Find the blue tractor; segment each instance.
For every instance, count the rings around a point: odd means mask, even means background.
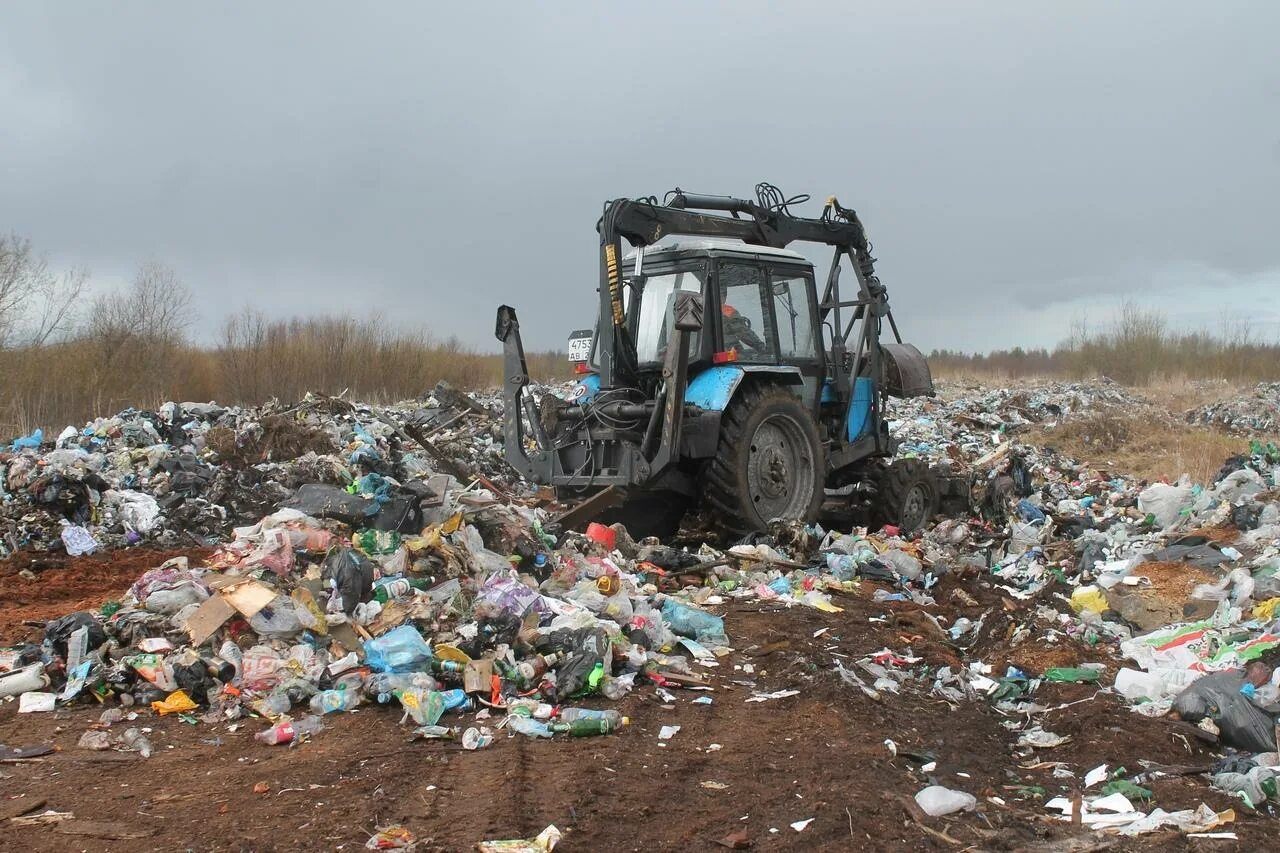
[[[505,451],[508,462],[528,480],[553,486],[561,499],[577,504],[563,520],[572,524],[594,517],[624,520],[635,533],[670,533],[688,508],[699,506],[716,526],[731,536],[762,530],[774,519],[813,520],[823,508],[867,513],[871,524],[893,524],[909,532],[924,524],[947,499],[967,495],[967,482],[941,475],[916,458],[892,461],[897,446],[885,423],[889,398],[934,395],[930,370],[919,349],[902,341],[875,268],[867,235],[855,212],[829,198],[819,218],[798,217],[789,210],[809,197],[786,198],[771,185],[760,184],[754,200],[671,191],[661,204],[655,198],[610,200],[597,226],[601,238],[599,312],[596,328],[571,337],[570,354],[584,374],[568,400],[546,394],[539,403],[532,395],[516,312],[509,305],[498,308],[495,336],[504,343]],[[819,288],[811,262],[786,247],[796,242],[821,243],[835,249],[826,279]],[[841,294],[841,270],[850,267],[858,288],[849,299]],[[881,341],[887,325],[894,342]]]

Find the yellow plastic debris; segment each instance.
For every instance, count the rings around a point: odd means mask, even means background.
[[[151,703],[151,708],[162,716],[171,713],[180,713],[195,710],[199,706],[182,690],[177,690],[170,694],[162,701],[155,701]]]
[[[1095,585],[1080,586],[1073,591],[1070,602],[1073,610],[1078,614],[1085,612],[1100,614],[1108,609],[1108,603],[1104,592]]]
[[[1258,604],[1253,608],[1252,612],[1253,618],[1265,621],[1269,621],[1277,618],[1277,610],[1280,610],[1280,597],[1273,597]]]

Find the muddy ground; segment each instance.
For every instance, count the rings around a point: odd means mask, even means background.
[[[93,702],[48,714],[18,715],[13,701],[0,704],[0,744],[53,744],[58,752],[35,760],[0,764],[0,818],[39,808],[74,813],[74,819],[42,827],[3,827],[0,850],[302,851],[359,849],[378,825],[401,823],[417,834],[420,850],[468,850],[480,839],[530,837],[552,823],[565,833],[558,850],[718,850],[717,841],[736,834],[755,850],[807,849],[928,850],[1274,849],[1275,822],[1208,788],[1202,775],[1175,776],[1153,782],[1156,804],[1170,811],[1206,803],[1219,811],[1235,806],[1240,842],[1193,840],[1173,831],[1134,839],[1100,835],[1050,819],[1042,803],[1052,795],[1073,795],[1084,772],[1103,762],[1137,772],[1148,764],[1205,768],[1216,757],[1175,723],[1135,716],[1112,695],[1087,686],[1043,684],[1035,698],[1044,705],[1076,704],[1049,714],[1044,726],[1073,739],[1055,749],[1019,752],[1006,718],[983,701],[954,707],[928,695],[928,680],[874,700],[839,680],[832,668],[838,654],[848,662],[881,649],[912,650],[932,667],[975,657],[1000,669],[1011,662],[1029,669],[1111,658],[1109,648],[1029,640],[1011,648],[1007,639],[1035,607],[1014,610],[979,579],[943,580],[938,611],[975,618],[993,609],[977,648],[963,654],[930,633],[915,604],[871,602],[874,584],[835,598],[841,614],[740,602],[723,609],[735,652],[708,673],[715,688],[711,694],[675,689],[676,701],[667,706],[652,686],[640,687],[618,705],[634,722],[616,736],[538,742],[503,733],[486,749],[471,753],[450,742],[409,740],[396,708],[374,706],[326,718],[327,730],[295,747],[263,747],[251,737],[266,724],[250,719],[237,730],[143,714],[133,725],[149,726],[157,750],[152,758],[75,746],[101,712]],[[119,595],[159,554],[138,552],[45,568],[36,577],[48,589],[73,590],[83,566],[93,593],[66,592],[49,615]],[[912,817],[911,797],[930,782],[967,790],[980,798],[978,813],[938,819]],[[800,690],[798,696],[747,703],[754,691]],[[7,602],[16,587],[11,566],[0,567],[0,592]],[[979,603],[958,607],[948,593],[961,583]],[[113,586],[105,580],[115,561],[128,565]],[[1051,762],[1062,762],[1076,777],[1055,779]],[[664,724],[682,727],[668,742],[657,737]],[[908,752],[937,760],[928,774]],[[898,743],[897,758],[884,746],[886,738]],[[714,698],[710,706],[691,703],[704,694]],[[801,833],[789,824],[813,819]],[[470,724],[471,715],[443,721]]]

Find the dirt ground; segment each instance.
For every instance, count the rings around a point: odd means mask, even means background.
[[[0,644],[11,645],[27,641],[40,641],[43,623],[77,610],[96,609],[108,600],[117,599],[146,571],[159,565],[171,557],[186,556],[195,564],[212,549],[188,548],[172,550],[136,548],[74,558],[61,553],[39,553],[21,552],[0,561]]]
[[[1098,850],[1273,849],[1275,824],[1209,788],[1203,775],[1174,776],[1153,782],[1156,804],[1170,811],[1207,803],[1218,811],[1235,807],[1240,842],[1198,841],[1170,832],[1133,839],[1100,835],[1051,819],[1042,804],[1053,795],[1074,795],[1085,772],[1103,762],[1137,772],[1150,764],[1203,770],[1215,758],[1178,724],[1134,715],[1114,696],[1091,686],[1044,683],[1035,697],[1044,706],[1072,705],[1048,713],[1043,726],[1072,739],[1056,749],[1018,752],[1009,720],[984,701],[952,707],[929,694],[928,678],[874,700],[839,680],[832,663],[908,646],[931,667],[978,658],[1002,671],[1010,662],[1036,673],[1046,667],[1112,658],[1107,648],[1042,641],[1038,630],[1016,647],[1008,639],[1030,610],[1008,611],[995,591],[972,579],[963,583],[978,605],[944,607],[951,616],[992,614],[977,649],[962,654],[929,630],[916,605],[872,603],[873,584],[836,598],[841,614],[749,602],[723,607],[735,652],[708,672],[714,692],[673,690],[677,701],[666,706],[652,685],[639,687],[617,706],[634,722],[615,736],[537,742],[500,731],[493,745],[472,753],[449,741],[410,741],[397,708],[373,706],[326,718],[326,729],[309,742],[291,747],[260,746],[251,735],[267,725],[250,718],[237,729],[144,714],[131,725],[148,726],[157,751],[149,760],[132,753],[88,751],[75,744],[101,713],[92,700],[64,711],[18,716],[14,702],[0,703],[0,744],[52,744],[58,752],[35,760],[0,764],[0,819],[43,808],[73,813],[75,818],[46,827],[5,827],[0,850],[304,851],[360,849],[376,826],[401,823],[416,834],[420,850],[469,850],[481,839],[530,837],[554,823],[565,835],[557,851],[724,850],[716,841],[738,833],[756,850]],[[72,571],[93,579],[95,592],[68,593],[53,612],[115,595],[132,581],[137,565],[108,582],[110,560],[78,561],[46,570],[45,585]],[[931,782],[977,794],[978,812],[939,819],[912,818],[911,797]],[[752,693],[798,689],[792,697],[749,703]],[[17,587],[6,569],[0,576],[5,601]],[[663,725],[681,726],[669,741],[658,740]],[[950,577],[936,591],[939,602],[949,602]],[[1054,761],[1076,775],[1055,779]],[[472,714],[441,721],[469,726]],[[692,704],[699,696],[712,696],[712,705]],[[813,819],[800,833],[790,824]]]

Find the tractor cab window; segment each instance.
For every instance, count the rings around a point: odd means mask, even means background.
[[[628,303],[628,314],[631,320],[637,355],[637,363],[641,365],[659,363],[666,357],[667,342],[671,332],[670,312],[676,290],[701,293],[705,271],[700,269],[644,277],[633,282],[634,297]],[[697,333],[689,336],[689,354],[697,353]]]
[[[776,270],[770,276],[774,313],[776,318],[780,353],[784,359],[816,358],[816,351],[812,309],[809,300],[809,278]]]
[[[725,261],[721,263],[719,270],[721,301],[720,308],[724,350],[736,350],[738,361],[775,362],[777,349],[770,325],[767,304],[767,282],[763,269],[757,265]]]

